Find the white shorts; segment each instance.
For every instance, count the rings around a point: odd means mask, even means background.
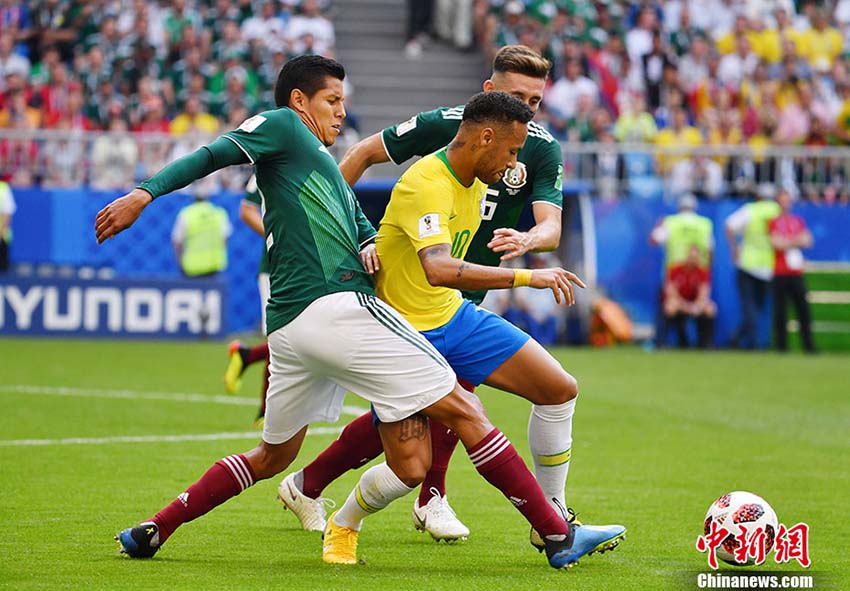
[[[258,274],[257,282],[261,305],[261,329],[264,335],[266,333],[267,328],[266,319],[266,308],[270,295],[270,277],[269,273]]]
[[[441,399],[453,390],[456,380],[454,372],[433,346],[393,309],[374,296],[352,292],[328,294],[315,301],[290,323],[274,331],[268,338],[270,354],[270,376],[264,425],[263,440],[271,445],[286,442],[305,426],[314,422],[335,422],[339,418],[346,392],[350,391],[370,402],[381,422],[393,422],[405,419]]]

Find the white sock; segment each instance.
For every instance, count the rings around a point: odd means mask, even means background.
[[[384,462],[367,470],[361,477],[354,489],[338,512],[333,516],[333,520],[336,525],[359,531],[362,525],[362,521],[365,517],[386,507],[393,501],[415,490],[407,486],[401,481],[385,462]]]
[[[550,504],[559,511],[556,502],[566,507],[565,488],[570,462],[572,438],[572,419],[577,399],[575,398],[565,403],[556,405],[533,406],[528,425],[528,440],[533,459],[536,479]]]

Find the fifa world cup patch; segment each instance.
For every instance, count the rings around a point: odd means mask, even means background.
[[[429,236],[438,235],[441,233],[440,222],[440,213],[429,213],[419,218],[418,223],[419,238],[423,239]]]
[[[260,115],[255,115],[245,120],[238,128],[238,129],[247,133],[252,133],[258,127],[267,120],[266,118]]]
[[[416,128],[417,124],[416,116],[413,116],[408,120],[398,124],[396,127],[396,133],[397,137],[400,137]]]

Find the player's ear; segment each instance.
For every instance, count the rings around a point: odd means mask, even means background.
[[[488,92],[493,91],[495,88],[495,84],[490,78],[483,83],[483,91]]]
[[[494,131],[492,127],[483,127],[479,133],[479,144],[482,146],[486,146],[490,144],[494,139],[495,135]]]
[[[307,101],[307,97],[300,89],[296,88],[291,91],[288,106],[299,112],[304,112]]]

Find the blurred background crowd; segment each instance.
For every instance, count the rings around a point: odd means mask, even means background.
[[[776,182],[807,201],[849,202],[850,160],[827,149],[850,142],[850,0],[594,0],[408,0],[407,59],[418,59],[435,37],[489,59],[502,44],[522,43],[538,49],[554,63],[539,120],[565,145],[566,176],[593,180],[593,190],[604,197],[621,197],[625,185],[656,190],[660,183],[673,195],[690,192],[702,197],[752,193],[759,182]],[[151,174],[165,162],[199,145],[198,136],[234,127],[252,113],[273,105],[272,90],[278,69],[292,54],[313,53],[335,56],[334,6],[327,0],[45,0],[38,2],[0,1],[0,170],[16,186],[120,188]],[[208,190],[236,188],[245,181],[242,173],[214,178]],[[353,113],[338,153],[357,139],[357,120]],[[764,155],[778,146],[791,146],[787,158],[769,158]],[[98,141],[97,134],[73,135],[100,130],[114,134]],[[31,134],[32,130],[65,130],[67,134]]]

